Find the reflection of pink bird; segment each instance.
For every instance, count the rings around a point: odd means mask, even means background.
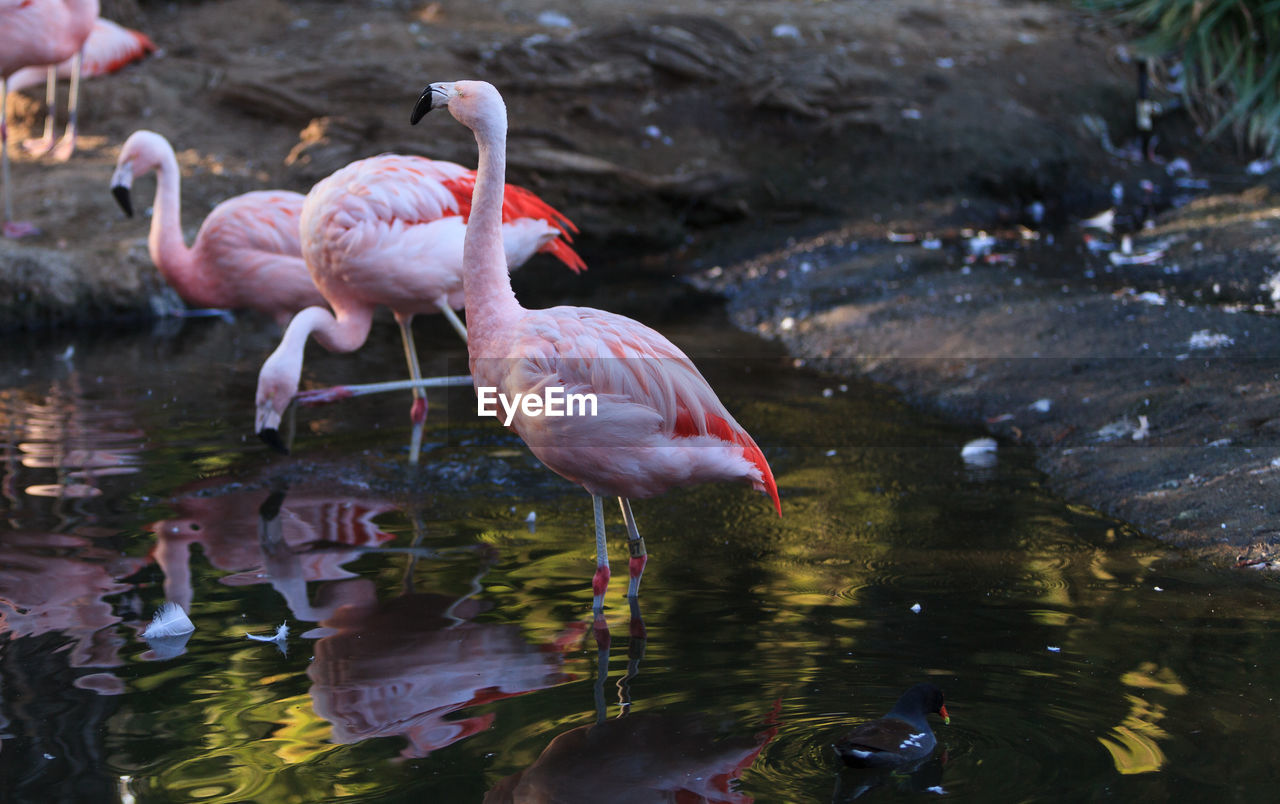
[[[79,53],[91,30],[99,10],[98,0],[0,0],[0,181],[4,186],[4,236],[17,237],[36,232],[32,224],[13,220],[8,160],[6,111],[9,76],[23,67],[56,64]]]
[[[77,667],[108,667],[122,664],[117,652],[123,641],[114,626],[121,621],[106,598],[130,590],[131,586],[118,580],[139,570],[146,563],[142,559],[122,557],[116,552],[95,546],[92,541],[79,535],[9,531],[0,545],[0,642],[61,631],[70,641],[70,665]]]
[[[176,516],[149,525],[157,540],[153,555],[164,575],[165,598],[192,611],[193,589],[190,561],[192,544],[200,544],[206,560],[218,570],[236,573],[220,579],[230,587],[268,582],[284,597],[295,619],[315,623],[344,598],[312,603],[307,593],[307,582],[353,579],[355,575],[342,566],[360,556],[360,549],[380,546],[394,537],[377,528],[375,517],[396,509],[393,504],[376,499],[360,499],[341,489],[301,488],[290,494],[272,520],[276,531],[266,540],[260,532],[262,493],[236,489],[208,494],[206,482],[173,502]],[[332,590],[346,596],[351,590]],[[319,544],[328,549],[312,551]]]
[[[630,538],[630,596],[634,600],[647,557],[627,499],[654,496],[674,487],[710,481],[743,480],[768,493],[781,514],[776,485],[766,459],[751,437],[732,417],[690,360],[661,334],[633,320],[596,309],[566,306],[528,311],[518,304],[503,266],[499,225],[505,166],[506,110],[500,94],[487,82],[467,81],[429,85],[413,110],[413,123],[432,108],[446,105],[455,118],[473,130],[479,146],[479,162],[464,255],[470,362],[476,388],[491,387],[512,400],[520,393],[547,399],[543,389],[559,387],[565,396],[593,394],[599,405],[593,415],[580,406],[576,415],[537,415],[522,406],[510,424],[546,466],[592,493],[596,526],[597,568],[593,582],[594,608],[599,619],[609,575],[601,495],[618,496]]]
[[[322,623],[324,637],[315,642],[314,660],[306,670],[313,683],[310,692],[316,713],[332,724],[332,741],[347,744],[382,736],[402,735],[410,742],[402,755],[419,758],[487,728],[495,717],[493,712],[462,719],[448,717],[459,710],[549,687],[569,680],[561,671],[561,658],[552,647],[535,647],[526,642],[520,628],[512,624],[469,622],[483,607],[473,600],[456,601],[439,595],[409,594],[381,603],[371,600],[341,607]]]
[[[302,215],[302,248],[312,277],[334,312],[319,306],[301,311],[291,322],[281,342],[261,368],[256,398],[256,430],[269,443],[284,448],[277,431],[283,414],[299,387],[305,342],[311,334],[329,351],[350,352],[360,347],[367,338],[376,306],[390,306],[400,327],[412,380],[421,376],[410,327],[414,314],[442,312],[465,340],[467,332],[453,310],[462,307],[462,246],[476,173],[459,165],[420,157],[385,154],[352,163],[318,183],[307,195]],[[529,191],[510,185],[499,215],[497,234],[503,275],[539,251],[552,254],[576,272],[586,267],[568,244],[573,223]],[[416,464],[426,412],[425,393],[415,388],[410,462]]]
[[[29,66],[17,71],[9,78],[9,91],[18,91],[45,81],[47,85],[46,99],[47,103],[45,128],[42,138],[24,144],[31,153],[43,154],[55,149],[53,133],[56,110],[56,80],[68,79],[77,91],[79,79],[109,74],[156,51],[155,45],[145,34],[126,28],[106,19],[98,18],[84,44],[78,74],[75,56],[48,67]],[[63,140],[73,150],[75,140],[77,115],[74,106],[78,99],[78,92],[73,91],[69,99],[72,106]]]
[[[622,804],[663,801],[709,804],[749,804],[754,800],[731,787],[778,731],[773,726],[751,737],[739,736],[718,739],[714,731],[693,718],[661,713],[641,712],[569,730],[554,738],[530,767],[498,782],[483,799],[486,804],[534,804],[540,802],[607,801]]]
[[[277,190],[251,192],[225,200],[208,213],[190,249],[184,242],[181,224],[180,195],[180,171],[173,148],[163,136],[145,129],[133,133],[123,145],[111,183],[112,191],[127,215],[132,215],[130,192],[133,179],[153,170],[157,173],[155,207],[148,241],[150,254],[160,273],[187,303],[193,306],[256,310],[272,316],[282,325],[301,308],[325,303],[302,260],[299,236],[299,219],[303,204],[302,194]]]

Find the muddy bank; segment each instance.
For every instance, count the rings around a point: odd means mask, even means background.
[[[1134,74],[1108,37],[1064,3],[991,0],[797,3],[786,0],[664,3],[580,0],[555,4],[381,2],[353,11],[341,3],[254,0],[160,3],[114,0],[103,13],[149,34],[163,53],[122,73],[86,82],[81,150],[65,165],[30,159],[12,147],[18,212],[45,230],[36,238],[0,244],[0,328],[145,318],[176,305],[146,255],[146,219],[124,219],[106,189],[119,146],[136,128],[152,128],[172,140],[183,168],[184,217],[189,239],[214,203],[235,194],[271,186],[299,191],[351,160],[391,150],[471,163],[475,148],[462,127],[429,121],[410,129],[407,111],[427,81],[480,76],[502,87],[511,111],[510,176],[568,213],[583,231],[577,245],[594,270],[573,282],[547,263],[530,265],[521,281],[530,303],[580,302],[622,309],[618,286],[658,287],[678,274],[727,296],[738,324],[784,341],[796,356],[840,374],[865,374],[893,384],[919,404],[985,422],[1002,438],[1036,444],[1056,490],[1225,562],[1265,552],[1276,529],[1268,500],[1277,459],[1270,284],[1277,212],[1265,178],[1247,177],[1242,155],[1198,143],[1191,123],[1174,112],[1159,121],[1157,153],[1188,158],[1192,177],[1132,160]],[[1073,222],[1109,207],[1116,182],[1159,215],[1134,248],[1166,252],[1150,264],[1113,266],[1105,252],[1086,252]],[[38,135],[43,113],[38,90],[8,99],[13,139]],[[965,227],[1007,234],[1000,259],[967,260]],[[1021,223],[1056,241],[1019,241]],[[151,185],[140,180],[134,195],[145,208]]]
[[[865,375],[892,385],[917,404],[960,419],[983,422],[1004,442],[1032,444],[1053,491],[1134,523],[1145,531],[1227,565],[1268,561],[1280,536],[1275,500],[1280,481],[1280,320],[1275,314],[1276,242],[1280,232],[1280,201],[1257,179],[1244,193],[1221,193],[1205,187],[1199,200],[1156,216],[1154,226],[1133,235],[1130,255],[1085,247],[1086,230],[1074,226],[1054,232],[1013,231],[993,244],[972,232],[947,241],[927,231],[868,225],[829,234],[741,265],[704,271],[695,283],[727,292],[736,323],[782,341],[798,359],[841,375]],[[1095,242],[1119,242],[1122,237],[1094,231]],[[1117,174],[1150,170],[1117,162]]]
[[[475,146],[463,128],[430,121],[411,129],[407,112],[426,81],[469,76],[487,78],[502,88],[510,109],[510,177],[566,211],[581,228],[580,249],[589,261],[630,262],[644,272],[673,273],[667,254],[707,240],[735,243],[742,253],[771,249],[793,232],[808,232],[962,193],[991,215],[1039,199],[1054,213],[1097,190],[1096,160],[1073,120],[1082,113],[1123,118],[1124,78],[1108,65],[1109,43],[1062,4],[973,0],[939,10],[924,0],[898,3],[684,2],[674,14],[670,3],[585,0],[557,4],[380,2],[355,12],[341,3],[252,0],[164,3],[113,0],[103,13],[149,34],[163,50],[150,60],[85,84],[81,149],[68,164],[32,159],[12,146],[18,214],[44,229],[40,237],[0,244],[0,326],[69,323],[151,311],[162,286],[145,252],[145,218],[125,221],[106,190],[115,157],[127,134],[145,126],[171,139],[183,169],[184,220],[190,236],[215,203],[237,193],[271,187],[301,191],[351,160],[391,150],[472,162]],[[34,89],[9,98],[10,127],[15,142],[38,134],[43,121],[42,91]],[[140,181],[137,193],[144,208],[150,185]]]

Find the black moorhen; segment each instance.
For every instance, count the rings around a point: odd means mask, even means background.
[[[834,744],[834,748],[846,764],[855,767],[896,767],[927,758],[936,747],[936,740],[927,720],[927,713],[939,713],[949,725],[949,718],[941,690],[933,684],[923,683],[912,687],[901,696],[893,708],[883,717],[859,725]]]

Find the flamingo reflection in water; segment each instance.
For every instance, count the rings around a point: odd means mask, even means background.
[[[316,713],[330,722],[333,742],[348,744],[376,737],[401,736],[409,741],[401,756],[422,757],[490,727],[496,714],[492,711],[460,719],[449,718],[454,712],[562,684],[573,679],[562,670],[564,649],[578,642],[585,627],[573,628],[550,644],[532,645],[517,625],[471,621],[487,605],[468,596],[456,599],[434,594],[411,593],[381,602],[374,600],[340,607],[313,632],[326,634],[314,644],[315,659],[306,670],[312,681],[311,695]]]
[[[127,592],[133,587],[122,580],[145,566],[145,559],[121,556],[118,551],[103,548],[81,535],[27,531],[8,531],[0,545],[0,644],[52,634],[61,635],[70,645],[64,653],[71,668],[110,668],[123,664],[118,654],[125,640],[117,625],[122,621],[106,598]],[[110,694],[123,692],[123,682],[107,672],[77,677],[76,686]]]
[[[151,523],[149,528],[158,538],[153,555],[163,572],[165,597],[190,612],[193,602],[191,547],[198,543],[212,567],[232,574],[220,578],[223,585],[236,586],[270,583],[285,600],[294,619],[316,623],[343,601],[323,598],[313,605],[307,593],[307,582],[356,578],[343,565],[357,558],[365,550],[379,547],[395,537],[376,526],[375,517],[399,509],[394,503],[374,497],[364,499],[354,496],[349,488],[321,485],[297,488],[286,497],[282,492],[271,493],[264,504],[261,488],[250,492],[233,484],[222,494],[215,483],[207,481],[188,488],[185,494],[173,502],[176,516]],[[342,593],[341,585],[327,591]]]
[[[97,497],[103,492],[99,486],[106,477],[136,473],[145,437],[126,401],[93,399],[68,357],[58,363],[67,367],[66,375],[50,380],[46,388],[38,385],[0,390],[0,449],[5,457],[0,470],[0,490],[11,509],[22,509],[27,503],[24,497],[51,498],[63,501]]]
[[[610,638],[607,628],[593,628],[598,647],[597,679],[594,685],[597,717],[595,723],[575,728],[556,736],[529,767],[498,782],[484,798],[485,804],[539,804],[543,802],[606,801],[624,804],[659,801],[671,801],[692,804],[749,804],[753,799],[733,789],[735,783],[777,733],[777,702],[766,719],[766,728],[750,736],[720,737],[695,714],[631,711],[630,683],[638,674],[646,643],[645,630],[634,598],[630,601],[632,617],[627,672],[618,682],[620,715],[607,720],[603,682],[607,675]]]

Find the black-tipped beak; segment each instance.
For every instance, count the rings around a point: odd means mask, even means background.
[[[116,185],[111,188],[112,194],[126,216],[133,217],[133,210],[131,200],[130,187],[123,185]]]
[[[410,121],[411,125],[416,125],[433,107],[433,94],[436,90],[432,86],[428,86],[423,92],[415,105],[411,114]]]
[[[281,454],[288,455],[290,451],[280,434],[278,429],[274,428],[265,428],[257,433],[264,443]]]

